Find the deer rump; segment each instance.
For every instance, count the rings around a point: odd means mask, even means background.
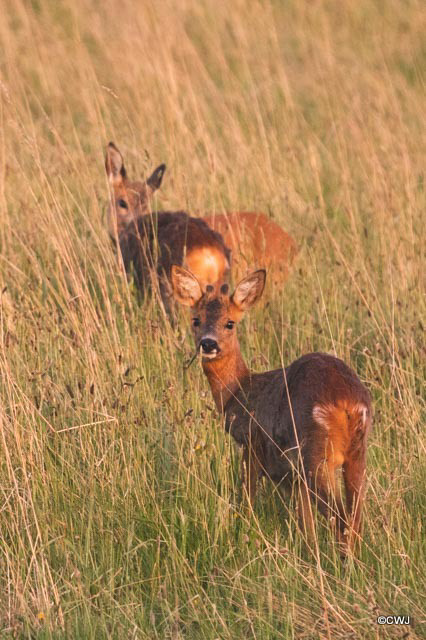
[[[262,475],[266,475],[275,483],[281,483],[286,477],[290,480],[293,471],[301,460],[304,466],[306,475],[315,476],[322,464],[330,462],[333,467],[341,466],[348,458],[356,459],[365,455],[365,443],[371,423],[371,402],[369,393],[351,369],[339,359],[324,353],[310,353],[298,359],[285,369],[285,376],[282,369],[251,375],[242,382],[241,388],[225,405],[225,427],[239,445],[250,446],[257,459]]]
[[[157,272],[163,301],[171,296],[168,283],[172,264],[187,265],[190,270],[195,273],[203,285],[216,283],[227,277],[230,266],[230,251],[225,245],[220,233],[214,231],[201,219],[190,217],[186,212],[157,212],[145,215],[130,224],[119,236],[119,244],[126,272],[130,273],[132,269],[137,287],[143,293],[152,281],[152,274]]]

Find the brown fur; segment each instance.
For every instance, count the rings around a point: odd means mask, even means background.
[[[287,279],[289,270],[297,253],[297,247],[294,239],[275,222],[262,213],[258,212],[232,212],[230,213],[209,215],[203,218],[211,228],[221,233],[227,246],[231,248],[233,257],[233,269],[238,278],[243,277],[255,265],[269,270],[274,284],[282,283]]]
[[[284,370],[280,369],[259,373],[250,373],[241,354],[233,322],[238,322],[246,310],[253,306],[263,292],[265,271],[257,271],[241,281],[230,298],[226,290],[203,292],[193,275],[178,267],[172,267],[172,282],[177,300],[192,307],[193,335],[203,357],[203,369],[209,381],[217,407],[226,415],[225,428],[243,448],[243,477],[250,501],[254,499],[258,475],[265,475],[282,488],[287,484],[297,483],[301,524],[307,535],[312,535],[315,529],[309,500],[314,500],[321,512],[332,522],[343,554],[359,539],[366,467],[367,436],[371,425],[372,411],[370,395],[357,376],[343,361],[328,354],[312,353],[301,357]],[[342,467],[346,494],[346,510],[341,499],[335,472]]]
[[[136,284],[142,293],[151,284],[153,276],[157,276],[162,299],[167,311],[170,312],[171,289],[169,284],[170,268],[173,263],[186,265],[196,276],[204,288],[209,284],[221,283],[227,278],[230,265],[230,252],[219,233],[211,229],[203,220],[191,217],[184,212],[150,212],[150,200],[155,190],[159,188],[166,166],[161,164],[146,181],[129,181],[121,153],[113,143],[108,143],[105,164],[110,186],[110,202],[108,210],[108,227],[111,238],[119,246],[127,274],[133,269]]]

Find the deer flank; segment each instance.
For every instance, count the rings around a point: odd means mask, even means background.
[[[290,268],[297,254],[297,247],[294,239],[275,222],[262,213],[250,212],[233,212],[229,213],[209,215],[203,218],[211,228],[221,233],[228,247],[232,250],[233,262],[233,271],[237,277],[242,277],[250,271],[253,265],[267,269],[275,285],[281,284],[287,279]]]

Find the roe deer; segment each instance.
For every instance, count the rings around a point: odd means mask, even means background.
[[[230,266],[230,252],[219,233],[213,230],[201,219],[191,217],[183,211],[171,212],[150,212],[150,199],[155,190],[159,188],[166,167],[162,163],[145,182],[131,182],[127,177],[122,155],[116,146],[111,141],[107,148],[105,163],[106,171],[109,179],[111,194],[108,212],[108,227],[111,238],[118,243],[127,274],[133,268],[136,285],[141,292],[150,284],[153,272],[158,274],[160,292],[166,311],[170,313],[172,293],[169,282],[171,265],[174,263],[186,265],[197,277],[203,288],[208,284],[222,283],[227,277]]]
[[[231,297],[226,283],[217,291],[208,286],[204,293],[194,275],[179,266],[172,266],[173,293],[179,302],[191,307],[192,329],[197,349],[202,357],[202,367],[208,379],[218,411],[225,414],[225,428],[243,448],[243,481],[249,500],[253,501],[259,475],[266,475],[281,488],[290,487],[297,480],[300,519],[308,537],[312,538],[314,531],[310,498],[314,499],[320,511],[335,524],[337,539],[343,555],[359,537],[365,478],[367,438],[372,418],[370,394],[353,371],[340,359],[324,353],[305,354],[287,367],[261,373],[250,373],[241,354],[235,326],[262,295],[266,274],[264,270],[255,271],[240,281]],[[346,495],[346,511],[341,499],[335,472],[342,466]]]
[[[263,213],[251,212],[231,212],[233,213],[215,214],[203,217],[210,227],[221,233],[227,246],[232,250],[233,264],[233,271],[240,277],[246,275],[251,265],[266,268],[272,277],[274,284],[282,284],[287,278],[289,270],[297,253],[297,247],[294,239],[275,222]]]

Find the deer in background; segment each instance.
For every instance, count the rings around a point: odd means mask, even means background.
[[[221,235],[210,228],[206,222],[198,218],[191,217],[183,211],[171,212],[162,211],[151,213],[150,201],[154,193],[160,186],[166,168],[164,164],[159,165],[146,181],[130,181],[127,176],[122,155],[112,141],[107,147],[105,165],[110,187],[110,201],[108,209],[108,229],[113,242],[119,246],[126,272],[133,270],[136,285],[142,293],[151,282],[153,275],[157,276],[162,301],[167,312],[171,312],[172,291],[169,282],[171,266],[175,263],[187,266],[196,276],[203,288],[209,284],[221,283],[228,277],[231,252],[226,246]]]
[[[243,481],[250,503],[254,500],[258,478],[264,474],[282,489],[297,483],[300,522],[308,538],[312,538],[315,532],[310,500],[316,503],[321,513],[335,522],[336,535],[342,554],[352,548],[360,533],[366,466],[367,438],[373,417],[370,394],[353,371],[340,359],[324,353],[312,353],[302,356],[287,367],[261,373],[250,372],[241,354],[235,327],[262,295],[266,274],[264,270],[256,271],[242,279],[231,296],[226,283],[217,291],[208,286],[204,292],[195,276],[179,266],[173,266],[171,271],[174,295],[181,304],[191,307],[192,329],[197,351],[201,353],[203,370],[209,382],[217,409],[225,415],[225,428],[243,449]],[[342,466],[346,497],[346,510],[341,499],[335,472]]]
[[[237,277],[243,277],[253,265],[267,269],[275,285],[281,284],[287,279],[289,270],[297,254],[297,246],[293,238],[275,222],[263,213],[253,212],[232,212],[221,214],[214,214],[202,217],[211,228],[221,233],[227,246],[232,250],[233,264],[233,270]]]

